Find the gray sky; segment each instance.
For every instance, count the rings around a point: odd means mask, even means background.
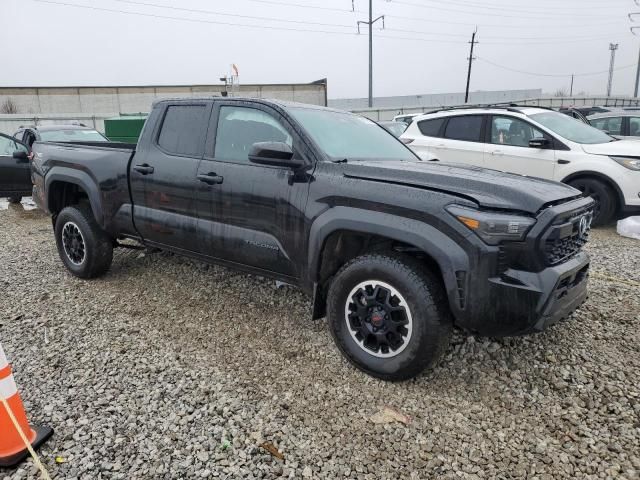
[[[239,66],[241,83],[273,83],[306,82],[328,77],[330,98],[367,96],[368,45],[366,31],[356,36],[356,20],[367,20],[368,0],[355,0],[356,12],[351,12],[351,0],[46,0],[0,0],[0,42],[1,86],[193,84],[219,83],[219,77],[228,72],[231,62]],[[479,27],[471,90],[541,88],[548,93],[570,85],[569,73],[575,72],[574,93],[603,94],[606,89],[610,42],[619,43],[613,85],[613,94],[632,95],[640,38],[630,34],[627,13],[640,10],[632,0],[373,0],[374,16],[386,15],[384,31],[379,21],[374,32],[374,95],[384,96],[464,91],[469,40],[475,24]],[[502,67],[532,73],[567,76],[537,76],[508,70]],[[603,72],[596,75],[577,76],[584,73]]]

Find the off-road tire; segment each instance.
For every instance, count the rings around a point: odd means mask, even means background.
[[[97,224],[90,206],[85,203],[64,208],[57,216],[54,229],[57,247],[59,255],[66,268],[74,275],[80,278],[87,279],[98,277],[107,272],[111,265],[113,256],[113,241]],[[81,263],[74,263],[65,250],[63,242],[63,230],[67,224],[77,227],[81,235],[84,245],[84,254]]]
[[[373,253],[360,256],[346,263],[337,273],[331,283],[328,293],[328,322],[330,331],[337,346],[347,359],[361,370],[372,376],[389,381],[402,381],[414,377],[439,360],[449,344],[453,323],[446,296],[438,277],[413,258],[392,252],[388,253]],[[383,282],[391,286],[404,297],[412,318],[412,333],[404,349],[391,358],[380,358],[367,352],[352,335],[346,312],[348,298],[353,288],[369,280]]]
[[[570,185],[581,191],[587,196],[591,196],[597,204],[592,223],[594,227],[610,224],[616,212],[617,204],[615,194],[609,186],[599,180],[591,178],[579,178],[569,182]]]

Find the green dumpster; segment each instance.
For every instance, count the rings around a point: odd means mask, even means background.
[[[147,114],[137,114],[133,115],[122,115],[118,117],[109,118],[104,120],[105,135],[110,141],[128,143],[137,143],[140,133],[147,118]]]

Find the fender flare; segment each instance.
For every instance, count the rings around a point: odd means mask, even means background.
[[[98,224],[102,226],[103,222],[103,212],[101,198],[95,181],[85,172],[65,167],[55,167],[46,175],[45,182],[45,190],[47,197],[47,207],[50,211],[50,187],[55,182],[61,182],[73,184],[78,186],[87,194],[92,211]]]
[[[327,238],[335,231],[344,230],[361,233],[377,235],[413,245],[427,254],[437,263],[440,268],[451,307],[455,309],[458,288],[456,278],[456,271],[462,270],[469,273],[470,267],[469,256],[458,243],[433,226],[415,219],[400,217],[391,214],[341,206],[329,209],[315,220],[310,229],[308,256],[308,267],[309,277],[314,283],[315,291],[319,280],[321,256]],[[314,293],[314,304],[317,299],[318,295]]]

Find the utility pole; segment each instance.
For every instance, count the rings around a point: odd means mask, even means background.
[[[570,97],[574,96],[573,95],[573,90],[574,78],[574,74],[571,75],[570,93]]]
[[[373,13],[372,0],[369,0],[369,21],[357,21],[358,31],[358,35],[360,32],[360,24],[368,24],[369,42],[369,75],[368,98],[368,106],[371,107],[373,106],[373,42],[372,36],[373,34],[373,26],[378,20],[382,20],[384,30],[384,15],[380,16],[373,20]]]
[[[614,66],[615,60],[615,53],[618,48],[618,44],[613,44],[611,43],[609,47],[611,54],[608,83],[607,88],[607,97],[611,96],[612,83]]]
[[[472,63],[474,59],[473,54],[475,44],[480,42],[475,42],[475,38],[477,31],[477,26],[472,35],[470,46],[470,53],[468,59],[468,70],[466,87],[465,96],[465,103],[468,103],[469,92],[470,82]]]

